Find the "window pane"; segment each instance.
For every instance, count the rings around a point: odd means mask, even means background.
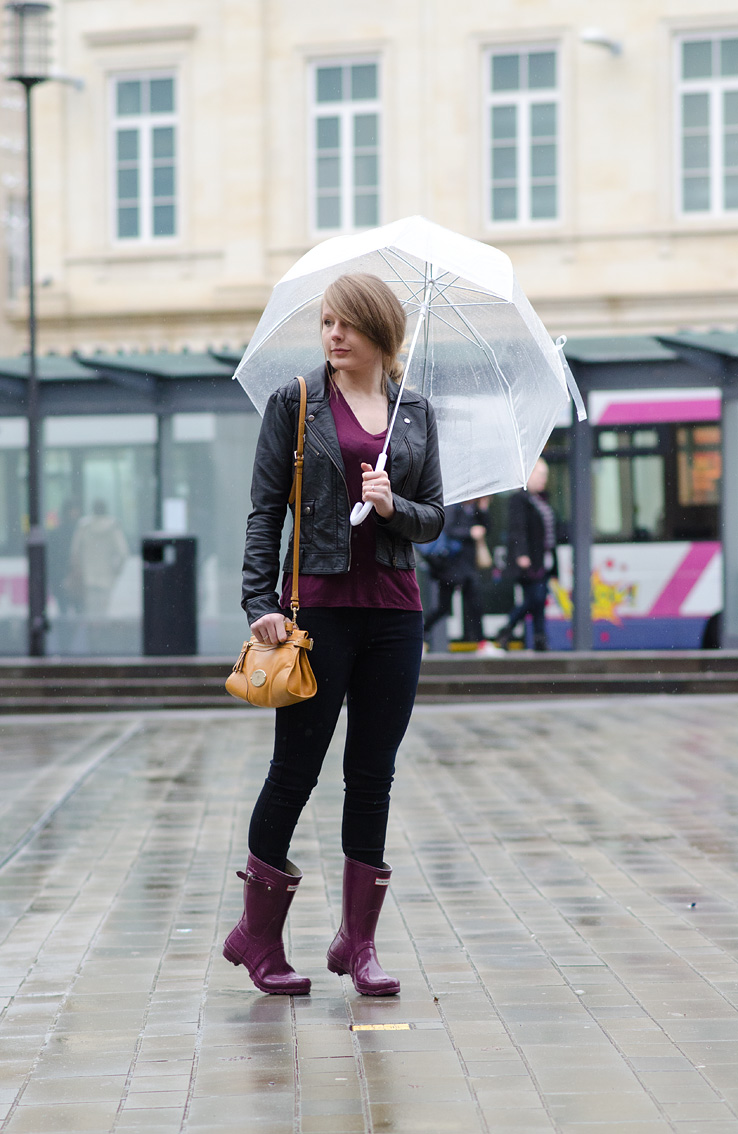
[[[551,144],[549,145],[533,145],[531,148],[531,173],[533,177],[553,177],[556,173],[556,146]]]
[[[514,105],[504,107],[492,107],[492,136],[494,140],[509,139],[513,139],[516,137],[517,125],[517,109]]]
[[[708,177],[684,178],[683,185],[683,210],[686,212],[709,211],[710,205],[710,183]]]
[[[138,160],[139,152],[139,135],[137,130],[119,130],[117,133],[117,156],[119,162]]]
[[[139,234],[139,211],[137,207],[122,207],[118,209],[118,237],[122,239],[129,238],[137,238]]]
[[[623,528],[622,490],[625,486],[621,482],[620,470],[621,462],[616,458],[596,458],[592,463],[593,514],[596,535],[601,536],[617,536],[625,534]],[[629,470],[629,462],[622,461],[623,471]]]
[[[712,40],[692,41],[684,42],[682,46],[682,75],[684,79],[704,78],[712,76]]]
[[[339,146],[339,117],[331,117],[329,118],[319,118],[316,123],[317,131],[317,145],[318,149],[337,149]]]
[[[738,209],[738,176],[733,175],[729,175],[724,177],[724,206],[726,210],[733,210]]]
[[[682,99],[682,115],[684,128],[692,128],[707,127],[709,123],[709,97],[707,93],[701,94],[685,94]]]
[[[683,138],[683,169],[688,170],[703,170],[709,168],[710,158],[709,135],[689,135]]]
[[[492,194],[492,216],[494,221],[509,221],[517,219],[517,196],[515,188],[494,188]]]
[[[363,99],[372,99],[377,97],[377,73],[378,69],[376,64],[363,64],[351,66],[351,96],[352,100]]]
[[[153,159],[171,159],[174,155],[174,127],[157,127],[152,131],[153,155]]]
[[[542,185],[538,186],[534,185],[531,190],[531,215],[533,219],[552,219],[556,217],[557,201],[556,185]]]
[[[340,101],[343,96],[343,69],[339,67],[322,67],[317,69],[316,76],[317,93],[316,97],[318,102]]]
[[[723,151],[724,155],[724,164],[727,169],[738,168],[738,132],[725,134]]]
[[[154,198],[170,198],[175,196],[175,175],[174,166],[157,166],[153,171],[153,194]]]
[[[332,196],[328,197],[319,197],[317,203],[317,225],[318,229],[330,229],[340,227],[341,221],[340,201],[338,196]]]
[[[495,181],[506,180],[515,180],[517,171],[517,148],[514,146],[494,146],[492,153],[492,176]]]
[[[117,194],[119,201],[128,200],[137,200],[139,193],[139,172],[137,167],[120,169],[119,168],[117,178]]]
[[[378,208],[378,196],[375,194],[363,194],[355,196],[354,223],[357,227],[368,227],[375,226],[379,223]]]
[[[356,147],[373,147],[378,145],[378,116],[375,114],[357,115],[354,120],[354,143]]]
[[[724,122],[726,126],[733,126],[738,125],[738,91],[732,91],[724,93]]]
[[[340,183],[340,165],[339,158],[335,157],[319,157],[317,163],[317,186],[319,189],[330,188],[337,188]]]
[[[556,52],[538,52],[528,54],[528,87],[532,89],[551,88],[556,86]]]
[[[662,532],[664,516],[664,479],[663,458],[659,456],[642,456],[634,459],[632,463],[632,481],[633,493],[632,516],[632,532],[635,539],[659,538]]]
[[[658,446],[659,442],[659,433],[655,430],[635,430],[632,436],[632,443],[635,448],[653,448]]]
[[[720,46],[721,68],[721,74],[724,76],[731,76],[738,75],[738,38],[722,39]]]
[[[534,104],[531,108],[531,133],[533,137],[552,137],[556,135],[557,121],[557,108],[555,103],[544,103],[542,104]]]
[[[150,109],[152,113],[170,113],[174,111],[174,80],[171,78],[163,78],[161,79],[153,79],[150,83]]]
[[[141,82],[137,80],[119,81],[117,84],[117,114],[121,116],[141,113]]]
[[[170,236],[175,234],[175,210],[174,205],[155,205],[153,211],[153,233],[154,237]]]
[[[492,90],[515,90],[520,88],[520,57],[516,54],[509,55],[496,55],[492,57]]]
[[[378,183],[378,158],[374,155],[357,155],[354,159],[354,182],[357,187],[375,187]]]

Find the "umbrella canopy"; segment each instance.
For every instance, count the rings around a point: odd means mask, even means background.
[[[581,417],[585,411],[562,353],[553,342],[516,281],[509,257],[495,248],[454,233],[417,216],[371,230],[327,240],[304,255],[277,284],[235,375],[261,413],[271,393],[291,378],[321,364],[323,356],[319,330],[321,298],[326,287],[343,273],[370,272],[382,278],[400,299],[408,315],[408,344],[415,343],[406,365],[406,386],[427,396],[436,410],[446,505],[524,485],[572,391]]]

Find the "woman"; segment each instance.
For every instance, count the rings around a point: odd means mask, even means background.
[[[548,650],[545,615],[549,579],[558,575],[556,551],[556,517],[545,496],[549,470],[547,463],[542,457],[538,459],[527,482],[527,491],[520,490],[510,498],[508,525],[508,565],[514,569],[522,590],[522,600],[510,613],[506,624],[494,640],[503,650],[508,648],[515,627],[528,613],[532,615],[535,652]]]
[[[477,649],[481,652],[490,645],[484,639],[482,622],[483,612],[483,600],[479,568],[477,564],[477,546],[479,541],[487,539],[488,511],[486,497],[452,505],[447,510],[444,530],[454,551],[436,561],[429,560],[430,573],[438,584],[437,602],[425,619],[425,633],[426,639],[437,622],[451,614],[454,591],[460,588],[462,595],[464,619],[464,640],[477,644]]]
[[[319,690],[314,698],[276,711],[274,752],[265,784],[254,808],[249,831],[249,859],[244,878],[244,915],[225,942],[224,955],[235,964],[244,964],[260,991],[290,994],[310,992],[310,980],[295,973],[285,958],[281,932],[302,872],[286,858],[294,828],[316,782],[346,696],[348,720],[343,769],[345,785],[342,844],[345,857],[342,925],[328,951],[328,969],[351,976],[358,992],[368,995],[397,994],[401,985],[379,967],[373,935],[392,870],[384,861],[384,846],[396,752],[409,722],[418,680],[423,638],[422,611],[411,544],[436,539],[444,523],[435,416],[425,397],[405,392],[393,431],[387,472],[374,471],[398,392],[394,380],[402,373],[396,357],[405,335],[405,311],[388,286],[374,275],[342,276],[325,291],[320,317],[326,365],[306,375],[307,401],[300,546],[300,624],[315,642],[310,658]],[[294,380],[272,394],[266,408],[256,451],[244,558],[242,603],[256,639],[274,644],[286,638],[285,621],[291,589],[291,546],[287,552],[281,597],[277,593],[280,539],[293,477],[299,402],[299,384]],[[362,525],[352,529],[348,516],[357,501],[370,502],[374,510]]]

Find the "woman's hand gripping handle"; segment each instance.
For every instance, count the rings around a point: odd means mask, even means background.
[[[379,454],[374,470],[369,463],[362,463],[363,480],[362,495],[363,503],[356,502],[350,516],[350,522],[352,526],[357,526],[364,521],[374,506],[383,518],[389,519],[394,511],[391,488],[385,469],[387,461],[387,453],[383,451]]]

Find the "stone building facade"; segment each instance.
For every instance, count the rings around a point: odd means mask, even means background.
[[[510,255],[523,285],[552,334],[632,333],[734,325],[738,287],[738,16],[731,0],[633,0],[610,4],[563,0],[553,8],[547,0],[464,0],[420,0],[301,4],[293,0],[60,0],[55,14],[60,69],[85,80],[83,92],[50,82],[37,91],[38,263],[41,350],[205,347],[246,342],[274,282],[307,248],[326,236],[416,213],[498,246]],[[16,350],[24,343],[23,307],[11,299],[8,312]]]

